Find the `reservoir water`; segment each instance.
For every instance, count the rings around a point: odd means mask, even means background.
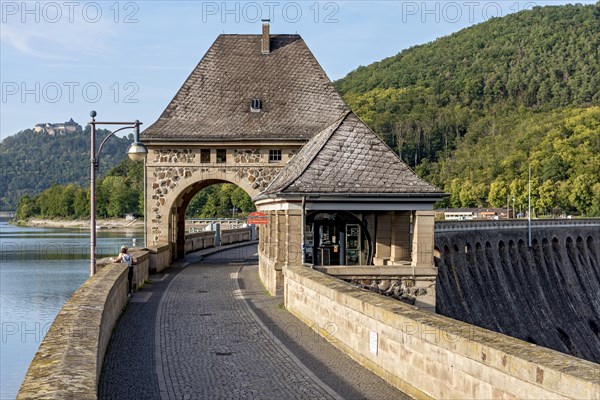
[[[0,399],[14,399],[31,361],[57,313],[72,294],[89,276],[89,229],[68,229],[37,227],[21,227],[10,225],[6,219],[0,219],[0,312],[1,328],[0,351]],[[131,246],[135,238],[138,246],[144,246],[142,231],[119,232],[107,229],[98,231],[97,246],[97,258],[116,256],[121,245]]]

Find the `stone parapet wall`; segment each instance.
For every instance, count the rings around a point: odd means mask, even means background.
[[[114,327],[127,301],[127,265],[118,263],[107,265],[86,281],[73,295],[62,308],[44,339],[30,366],[17,396],[18,399],[97,399],[97,386],[104,356]]]
[[[96,399],[98,382],[105,353],[115,325],[128,299],[128,273],[126,263],[111,263],[106,259],[98,262],[98,272],[81,285],[61,309],[40,346],[31,364],[17,396],[18,399]],[[137,288],[148,279],[149,270],[160,271],[170,266],[171,250],[170,244],[161,244],[147,249],[131,251],[134,261],[134,278]],[[250,230],[246,228],[224,232],[232,243],[249,240]],[[195,234],[196,239],[202,234]]]
[[[215,244],[215,231],[204,231],[206,232],[201,232],[189,234],[186,235],[185,244],[185,254],[195,251],[206,248],[213,247]]]
[[[245,241],[249,241],[251,235],[250,228],[241,228],[237,229],[233,229],[224,231],[221,231],[221,245],[225,245]]]
[[[149,270],[154,273],[160,272],[169,266],[171,261],[171,247],[169,243],[158,243],[155,245],[146,247],[149,253]]]
[[[283,287],[283,275],[281,269],[276,269],[275,262],[269,259],[263,251],[259,249],[258,251],[259,257],[259,277],[267,290],[272,296],[278,294],[278,290],[281,291]]]
[[[455,399],[460,398],[600,399],[600,376],[596,364],[425,311],[354,287],[349,284],[306,267],[290,266],[284,269],[285,304],[288,310],[311,326],[326,327],[319,331],[324,337],[362,364],[395,386],[414,397]]]
[[[207,232],[202,232],[187,234],[185,238],[185,253],[188,253],[215,246],[215,231],[205,231]],[[221,230],[221,245],[224,245],[241,242],[250,240],[251,233],[250,232],[250,228],[241,228],[237,229]]]
[[[134,266],[133,264],[134,272],[133,278],[134,287],[137,288],[141,287],[149,278],[150,256],[149,251],[145,250],[139,251],[132,251],[130,252],[133,257],[134,261]]]

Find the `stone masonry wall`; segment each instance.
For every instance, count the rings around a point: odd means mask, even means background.
[[[315,270],[300,266],[284,267],[285,304],[287,309],[310,326],[327,326],[329,330],[318,330],[321,335],[362,364],[404,392],[417,398],[456,399],[600,399],[600,378],[596,364],[416,308],[371,292],[365,291]]]
[[[119,263],[106,266],[85,282],[72,296],[62,308],[40,346],[30,366],[17,396],[18,399],[44,398],[63,399],[95,399],[97,395],[97,385],[104,355],[114,326],[127,300],[127,265]]]

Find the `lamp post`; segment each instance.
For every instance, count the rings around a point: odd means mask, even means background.
[[[528,170],[528,247],[531,248],[532,244],[531,222],[531,165],[530,163]]]
[[[95,120],[97,114],[96,111],[91,111],[89,116],[93,117],[89,123],[91,127],[90,150],[91,159],[90,176],[90,248],[90,277],[96,273],[96,199],[95,195],[96,187],[96,174],[99,164],[99,159],[101,152],[103,146],[109,138],[119,131],[126,129],[134,129],[134,141],[129,147],[127,153],[132,161],[143,161],[148,152],[144,144],[140,142],[139,135],[139,128],[142,123],[137,120],[133,122],[99,122]],[[96,153],[96,150],[96,125],[126,125],[114,131],[113,131],[103,139]]]
[[[513,219],[517,217],[516,216],[515,212],[516,212],[515,208],[515,204],[516,198],[514,197],[512,198],[513,204]]]

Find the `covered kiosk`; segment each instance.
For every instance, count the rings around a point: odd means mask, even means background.
[[[427,308],[434,307],[436,270],[433,263],[434,225],[433,204],[444,197],[443,192],[419,177],[362,121],[352,112],[345,112],[339,119],[311,139],[282,170],[266,189],[254,198],[257,208],[269,216],[269,224],[263,229],[259,244],[261,277],[271,292],[282,287],[283,268],[291,263],[302,263],[339,276],[375,276],[380,274],[411,279],[416,287],[422,286],[417,304]]]

